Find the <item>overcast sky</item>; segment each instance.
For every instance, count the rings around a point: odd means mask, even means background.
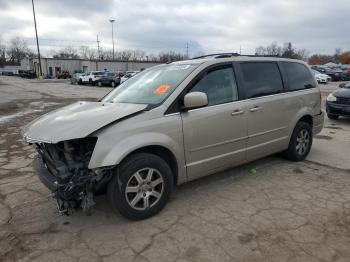
[[[96,35],[99,35],[103,49],[107,50],[111,48],[111,25],[108,19],[115,18],[115,42],[117,50],[126,49],[140,49],[156,53],[160,51],[172,50],[185,53],[187,41],[189,45],[189,51],[193,56],[200,51],[208,53],[233,51],[237,53],[241,49],[243,54],[252,54],[258,45],[267,45],[274,41],[280,44],[291,42],[298,48],[305,48],[312,53],[318,52],[332,54],[337,46],[345,50],[350,50],[349,18],[350,0],[198,0],[99,0],[35,0],[39,40],[43,50],[57,49],[67,46],[77,47],[83,45],[87,45],[96,48]],[[24,37],[30,45],[34,47],[35,39],[32,11],[31,0],[0,0],[0,36],[5,42],[14,36]]]

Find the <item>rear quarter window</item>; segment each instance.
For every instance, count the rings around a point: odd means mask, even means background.
[[[307,89],[316,87],[316,84],[314,78],[311,73],[309,69],[304,65],[299,63],[291,62],[281,62],[281,63],[286,74],[288,79],[289,85],[289,90],[291,91]]]
[[[244,83],[244,87],[246,95],[246,98],[251,98],[258,97],[275,94],[283,92],[283,84],[280,72],[277,63],[271,62],[246,62],[240,64],[242,72]]]

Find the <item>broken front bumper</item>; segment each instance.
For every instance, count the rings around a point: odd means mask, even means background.
[[[34,167],[37,172],[39,178],[42,183],[52,192],[53,192],[57,191],[58,187],[58,184],[56,179],[47,169],[44,164],[41,156],[40,155],[36,155],[33,163]]]

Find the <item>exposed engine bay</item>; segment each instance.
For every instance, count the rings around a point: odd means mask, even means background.
[[[106,186],[112,175],[112,168],[109,167],[91,170],[87,168],[97,140],[95,137],[86,137],[88,138],[77,139],[60,142],[56,144],[44,143],[35,143],[36,147],[39,154],[36,165],[40,178],[45,185],[52,191],[53,195],[57,202],[58,207],[60,214],[69,215],[76,209],[81,207],[84,211],[89,212],[94,204],[93,196],[95,192],[102,191]]]

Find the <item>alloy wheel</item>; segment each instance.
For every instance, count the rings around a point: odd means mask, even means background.
[[[308,130],[304,129],[302,129],[298,134],[296,141],[296,150],[299,155],[304,155],[307,151],[309,147],[310,143],[310,136]]]
[[[134,173],[127,182],[125,190],[125,197],[128,203],[133,209],[140,210],[144,210],[148,209],[152,207],[159,201],[162,196],[164,188],[164,180],[162,176],[158,170],[151,168],[143,168]]]

